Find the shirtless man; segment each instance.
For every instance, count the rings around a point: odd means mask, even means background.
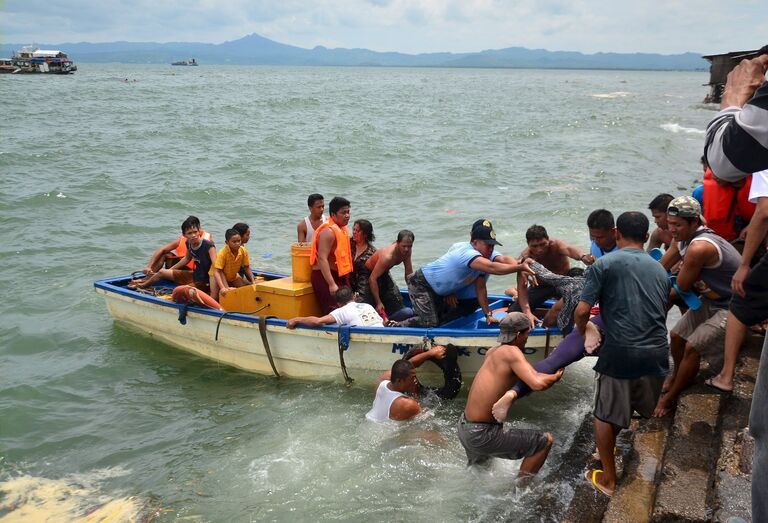
[[[310,214],[297,224],[297,241],[301,243],[311,243],[316,230],[321,224],[325,222],[327,218],[323,215],[324,209],[324,199],[322,195],[314,193],[309,196],[307,202]]]
[[[527,247],[521,254],[521,259],[530,258],[539,263],[554,274],[566,275],[570,269],[569,258],[584,262],[588,257],[581,248],[570,245],[560,239],[550,239],[545,228],[540,225],[533,225],[526,232]],[[517,300],[509,309],[509,311],[523,312],[530,320],[532,327],[539,321],[532,312],[543,305],[546,300],[556,296],[555,288],[541,281],[537,286],[529,288],[527,278],[523,273],[519,273],[517,281]],[[506,294],[511,294],[511,290],[507,290]]]
[[[402,263],[404,267],[404,276],[406,283],[410,278],[413,272],[411,257],[412,249],[415,236],[410,230],[401,230],[398,234],[396,242],[377,250],[366,262],[366,267],[371,273],[369,279],[369,287],[374,307],[381,316],[387,315],[391,316],[403,308],[403,301],[398,288],[389,273],[392,268]],[[404,318],[393,317],[392,320],[399,320]]]
[[[493,457],[516,460],[523,458],[518,477],[525,478],[536,474],[545,461],[553,442],[553,437],[549,432],[511,428],[504,430],[503,424],[496,421],[492,413],[492,407],[512,386],[519,378],[534,390],[544,390],[550,387],[562,377],[563,369],[552,375],[538,373],[527,361],[522,351],[527,341],[530,330],[529,320],[523,313],[514,312],[508,314],[500,323],[499,345],[488,350],[481,368],[473,380],[464,413],[458,424],[458,436],[467,453],[468,465],[484,463]]]
[[[350,203],[346,198],[336,196],[332,199],[329,206],[330,215],[327,221],[321,224],[315,232],[311,246],[310,261],[312,268],[311,280],[315,294],[324,315],[330,313],[336,306],[335,296],[340,286],[349,286],[348,278],[353,269],[350,239],[347,227],[350,217]]]
[[[655,197],[648,206],[657,227],[652,233],[646,250],[649,252],[654,249],[663,247],[666,251],[671,244],[673,239],[672,234],[669,230],[667,222],[667,207],[674,197],[670,194],[662,193]]]

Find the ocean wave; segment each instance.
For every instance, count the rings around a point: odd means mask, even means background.
[[[603,93],[594,93],[590,95],[595,98],[599,98],[612,99],[621,97],[622,98],[627,96],[632,93],[621,91],[615,91],[617,92]]]
[[[684,127],[676,123],[666,123],[659,125],[661,129],[677,134],[679,133],[692,134],[704,135],[706,130],[702,130],[694,128]]]

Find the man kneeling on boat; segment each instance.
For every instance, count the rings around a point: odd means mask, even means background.
[[[314,316],[302,317],[296,317],[288,320],[287,325],[288,329],[293,329],[300,325],[315,327],[334,324],[355,326],[376,327],[383,327],[383,320],[372,306],[366,303],[359,303],[354,301],[354,294],[350,288],[345,286],[338,289],[335,295],[338,308],[326,315],[321,317]]]
[[[395,362],[390,370],[380,376],[372,409],[366,414],[366,418],[372,421],[381,422],[388,420],[403,421],[411,419],[421,412],[420,398],[429,391],[443,399],[453,399],[458,393],[462,384],[461,374],[457,362],[457,349],[452,346],[433,345],[426,351],[421,346],[408,352],[402,359]],[[427,360],[431,360],[439,366],[443,371],[445,383],[440,389],[422,386],[416,375],[416,368]]]

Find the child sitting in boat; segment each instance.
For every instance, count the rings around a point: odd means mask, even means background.
[[[182,232],[185,239],[184,245],[185,253],[183,257],[169,269],[161,269],[134,285],[139,288],[145,288],[150,286],[162,279],[168,280],[180,284],[188,284],[206,293],[210,291],[209,271],[216,256],[215,246],[212,241],[201,237],[198,219],[190,215],[181,225]],[[191,278],[186,275],[179,276],[186,271],[180,270],[191,262],[195,262],[191,272]]]
[[[287,325],[288,329],[294,329],[299,325],[315,327],[334,324],[355,326],[378,327],[383,327],[383,320],[372,306],[366,303],[359,303],[354,301],[354,294],[350,287],[343,286],[335,294],[338,307],[325,316],[319,317],[314,316],[302,317],[296,317],[288,320]]]
[[[228,229],[225,234],[226,244],[218,253],[214,264],[211,269],[210,285],[212,298],[218,301],[220,296],[229,291],[231,287],[238,288],[244,286],[247,282],[252,284],[254,279],[250,264],[248,250],[242,246],[242,237],[236,229]],[[244,268],[245,278],[239,275],[242,266]]]
[[[168,268],[174,264],[186,254],[186,239],[183,233],[175,240],[158,248],[154,253],[146,267],[143,270],[146,277],[150,277],[164,267]],[[180,285],[192,282],[192,275],[191,271],[194,267],[194,262],[190,262],[187,266],[183,266],[174,273],[173,281]],[[194,216],[190,216],[184,221],[199,228],[199,236],[212,242],[212,236],[201,228],[200,222],[198,218]]]

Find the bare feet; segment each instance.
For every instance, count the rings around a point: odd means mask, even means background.
[[[652,415],[654,417],[665,417],[673,411],[675,407],[675,402],[667,400],[666,396],[662,396],[659,400],[655,409]]]
[[[585,349],[588,354],[593,354],[595,350],[599,347],[602,340],[602,337],[599,330],[596,325],[588,321],[586,325],[585,338],[584,345]]]
[[[501,397],[492,407],[492,413],[494,417],[499,423],[503,423],[506,419],[509,409],[517,398],[517,392],[513,390],[510,390]]]
[[[675,376],[674,372],[668,375],[664,381],[662,386],[661,393],[663,395],[667,393],[671,387],[673,382],[674,382]]]

